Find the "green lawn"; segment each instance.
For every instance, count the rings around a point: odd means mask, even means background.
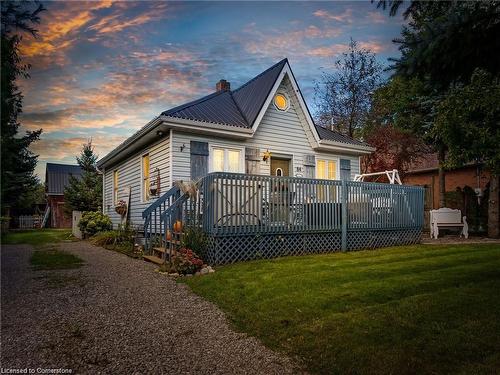
[[[227,314],[237,328],[259,338],[269,347],[299,358],[307,369],[313,373],[336,374],[426,374],[434,373],[467,374],[473,373],[488,374],[498,373],[500,366],[500,245],[479,245],[414,246],[336,254],[286,258],[249,262],[218,268],[215,274],[184,279],[194,291],[219,305]]]
[[[70,253],[52,248],[51,249],[41,250],[34,251],[30,259],[31,263],[36,270],[50,270],[67,269],[78,268],[83,265],[83,260],[76,256]]]
[[[70,229],[40,229],[36,230],[16,231],[10,232],[6,234],[2,235],[1,242],[3,244],[29,244],[35,246],[42,246],[48,244],[60,242],[64,240],[69,240],[73,238]]]

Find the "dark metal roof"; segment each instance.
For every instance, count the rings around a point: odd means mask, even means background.
[[[237,89],[232,91],[220,91],[163,112],[162,115],[211,123],[223,124],[238,127],[251,128],[284,66],[289,60],[283,59],[255,77]],[[356,145],[367,146],[367,144],[323,127],[315,125],[321,139]]]
[[[286,58],[279,62],[260,74],[237,89],[232,91],[219,91],[199,99],[163,112],[162,115],[180,118],[247,128],[251,128],[263,105],[277,79],[279,74],[287,62]]]
[[[77,178],[81,177],[83,171],[79,165],[71,165],[51,163],[47,163],[46,168],[46,188],[47,194],[64,194],[64,189],[69,183],[69,176],[72,175]]]
[[[319,135],[322,140],[326,140],[344,143],[348,144],[352,144],[362,146],[370,146],[363,142],[359,141],[355,139],[337,132],[318,125],[315,125],[317,131]]]
[[[249,126],[252,127],[264,103],[276,81],[280,73],[287,62],[287,59],[284,59],[279,62],[260,74],[237,89],[233,91],[233,97],[238,106],[241,110],[245,117]]]
[[[170,116],[179,118],[188,119],[240,127],[247,127],[247,123],[233,99],[230,91],[219,91],[199,99],[163,112],[162,115]]]

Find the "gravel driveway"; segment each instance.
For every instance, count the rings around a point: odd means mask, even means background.
[[[22,245],[3,246],[1,250],[2,353],[1,364],[3,368],[71,368],[73,373],[112,374],[283,374],[299,372],[291,360],[266,348],[255,339],[231,330],[222,312],[212,304],[190,292],[189,288],[155,272],[153,265],[110,251],[95,247],[85,242],[61,243],[62,248],[80,256],[87,263],[79,269],[51,271],[32,271],[29,262],[32,247]]]

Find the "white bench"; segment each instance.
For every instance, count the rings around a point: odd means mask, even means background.
[[[457,209],[443,208],[438,209],[430,211],[430,232],[431,238],[437,239],[439,234],[439,227],[449,228],[452,227],[463,227],[460,236],[463,236],[468,239],[468,225],[466,220],[466,216],[461,217],[461,211]]]

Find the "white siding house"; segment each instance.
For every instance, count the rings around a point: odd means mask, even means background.
[[[143,224],[142,212],[177,181],[196,179],[207,173],[221,170],[235,172],[268,175],[272,174],[300,177],[336,179],[352,179],[359,170],[359,160],[361,155],[370,153],[374,150],[366,144],[315,125],[312,120],[286,58],[259,75],[237,90],[231,91],[227,82],[222,81],[217,84],[218,91],[204,98],[172,109],[161,114],[101,160],[97,165],[103,172],[104,185],[103,211],[110,216],[115,225],[120,224],[120,217],[115,211],[116,200],[125,199],[130,186],[130,220],[135,225]],[[156,183],[160,181],[160,194],[150,198],[145,190],[149,183]],[[144,155],[149,155],[149,168],[145,167],[148,158],[143,159]],[[269,152],[271,157],[264,161]]]

